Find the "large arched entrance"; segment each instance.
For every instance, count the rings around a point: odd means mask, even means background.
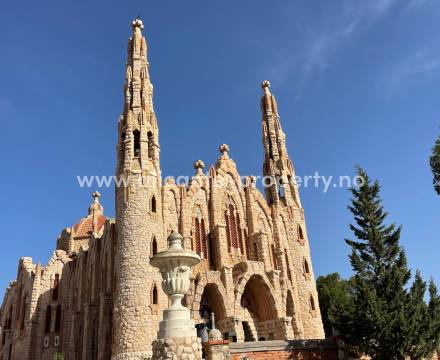
[[[203,338],[203,334],[207,335],[206,330],[214,327],[218,329],[223,333],[226,330],[222,328],[223,322],[221,320],[226,319],[226,294],[224,288],[213,282],[199,284],[196,288],[196,293],[202,294],[200,295],[196,296],[192,305],[192,309],[195,323],[198,330],[199,336]]]
[[[271,340],[275,339],[275,324],[277,317],[275,302],[269,287],[260,275],[252,275],[246,285],[240,299],[241,313],[242,311],[241,318],[244,336],[244,341],[254,341]]]
[[[207,323],[209,328],[212,328],[213,325],[211,321],[214,319],[214,321],[222,320],[226,317],[224,304],[222,302],[222,298],[219,293],[218,288],[213,284],[207,284],[205,287],[201,297],[200,303],[199,312],[200,319]]]

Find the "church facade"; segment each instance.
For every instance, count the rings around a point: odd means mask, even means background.
[[[47,265],[34,264],[31,258],[24,257],[19,260],[17,276],[6,291],[0,311],[0,360],[52,360],[57,357],[69,360],[110,360],[147,359],[151,354],[151,342],[155,340],[162,311],[169,303],[161,288],[161,277],[158,270],[149,265],[149,257],[167,248],[167,238],[173,231],[182,234],[185,246],[201,255],[202,262],[193,269],[191,288],[184,299],[196,324],[214,323],[226,339],[236,342],[282,339],[322,339],[324,335],[312,265],[304,214],[295,180],[295,172],[287,151],[275,97],[271,94],[269,81],[263,81],[261,102],[263,150],[264,154],[263,175],[272,180],[263,195],[258,189],[252,176],[242,180],[226,144],[220,145],[220,154],[216,164],[205,169],[202,160],[194,162],[195,174],[189,184],[181,185],[170,179],[161,178],[159,128],[153,106],[153,87],[149,77],[146,41],[142,34],[143,23],[137,18],[132,25],[132,34],[129,40],[125,79],[123,112],[119,119],[116,161],[116,178],[124,180],[115,186],[116,204],[116,219],[106,218],[97,192],[93,193],[93,201],[86,216],[74,225],[63,230],[57,240],[56,248]]]

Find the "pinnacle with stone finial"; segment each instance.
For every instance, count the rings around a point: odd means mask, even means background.
[[[196,162],[195,160],[194,167],[195,171],[196,169],[197,174],[202,174],[203,170],[205,166],[204,162],[201,160],[197,160]]]

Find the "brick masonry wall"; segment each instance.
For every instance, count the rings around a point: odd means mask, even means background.
[[[338,356],[338,347],[332,342],[325,340],[320,341],[302,342],[288,341],[290,342],[276,341],[271,341],[255,343],[230,344],[230,360],[291,360],[295,359],[308,360],[338,360],[342,358]]]

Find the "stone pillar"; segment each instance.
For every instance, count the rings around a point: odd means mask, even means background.
[[[292,318],[290,317],[284,317],[279,319],[278,318],[278,323],[276,325],[276,331],[275,338],[278,339],[289,340],[294,339],[294,333],[292,325]]]
[[[100,300],[99,330],[98,349],[98,359],[109,359],[111,356],[112,334],[112,330],[110,327],[112,323],[111,317],[112,315],[112,311],[113,300],[111,294],[102,293]]]
[[[223,340],[221,332],[217,329],[213,329],[210,333],[208,342],[203,344],[203,348],[206,360],[230,360],[229,344],[229,340]]]

